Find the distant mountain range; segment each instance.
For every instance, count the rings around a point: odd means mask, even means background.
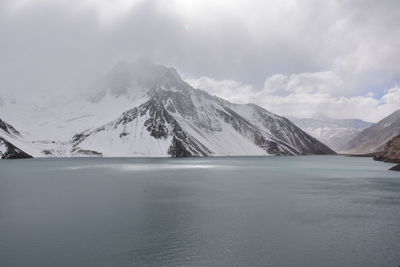
[[[367,122],[357,119],[336,119],[330,118],[322,115],[318,115],[311,118],[302,118],[290,117],[291,122],[292,121],[303,130],[312,136],[316,138],[334,150],[338,152],[346,150],[347,143],[351,140],[358,134],[373,124],[374,123]]]
[[[350,153],[371,153],[376,152],[383,151],[385,144],[389,141],[394,137],[400,134],[400,110],[398,110],[377,123],[372,125],[356,135],[353,139],[349,141],[344,149]]]
[[[146,156],[175,157],[231,155],[294,155],[317,154],[336,154],[331,149],[293,124],[290,120],[272,113],[254,104],[241,105],[232,103],[192,87],[181,79],[175,69],[157,65],[142,60],[134,63],[122,62],[115,66],[110,73],[96,82],[87,95],[78,97],[66,104],[43,108],[15,103],[1,103],[0,111],[7,121],[7,126],[0,131],[0,137],[6,136],[16,147],[35,157],[46,156],[111,156],[142,157]]]

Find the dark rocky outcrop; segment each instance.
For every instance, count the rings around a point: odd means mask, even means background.
[[[396,171],[400,171],[400,164],[399,164],[395,166],[388,170]]]
[[[10,124],[1,119],[0,120],[0,159],[15,159],[32,158],[32,156],[25,152],[20,149],[13,144],[8,140],[14,140],[12,139],[17,138],[21,137],[21,135],[19,131],[18,131]]]
[[[5,139],[1,137],[0,138],[0,148],[1,146],[0,153],[0,158],[3,159],[17,159],[32,158],[32,156],[23,151],[12,144]]]
[[[400,135],[398,135],[387,142],[382,152],[378,152],[374,157],[374,160],[382,161],[390,163],[400,163]],[[400,164],[390,169],[393,170],[400,170]]]

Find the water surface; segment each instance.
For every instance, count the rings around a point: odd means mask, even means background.
[[[386,171],[391,165],[367,159],[336,156],[306,156],[302,157],[242,157],[220,158],[166,159],[97,158],[43,159],[0,161],[0,266],[400,266],[400,172]]]

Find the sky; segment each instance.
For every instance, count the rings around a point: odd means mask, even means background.
[[[155,62],[176,68],[186,81],[195,87],[237,103],[253,102],[273,112],[286,116],[309,117],[319,113],[336,118],[358,118],[373,122],[379,120],[400,108],[400,0],[274,0],[30,0],[0,0],[0,90],[10,92],[17,98],[23,98],[39,102],[47,98],[66,98],[87,90],[96,79],[107,72],[119,61],[132,61],[145,57]]]

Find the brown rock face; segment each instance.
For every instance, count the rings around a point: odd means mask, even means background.
[[[374,157],[375,160],[393,163],[400,163],[400,135],[393,138],[385,144],[384,151],[377,153]],[[390,169],[393,170],[400,170],[400,164]]]
[[[400,163],[400,135],[396,137],[395,137],[386,143],[383,153],[383,161],[387,162]]]

